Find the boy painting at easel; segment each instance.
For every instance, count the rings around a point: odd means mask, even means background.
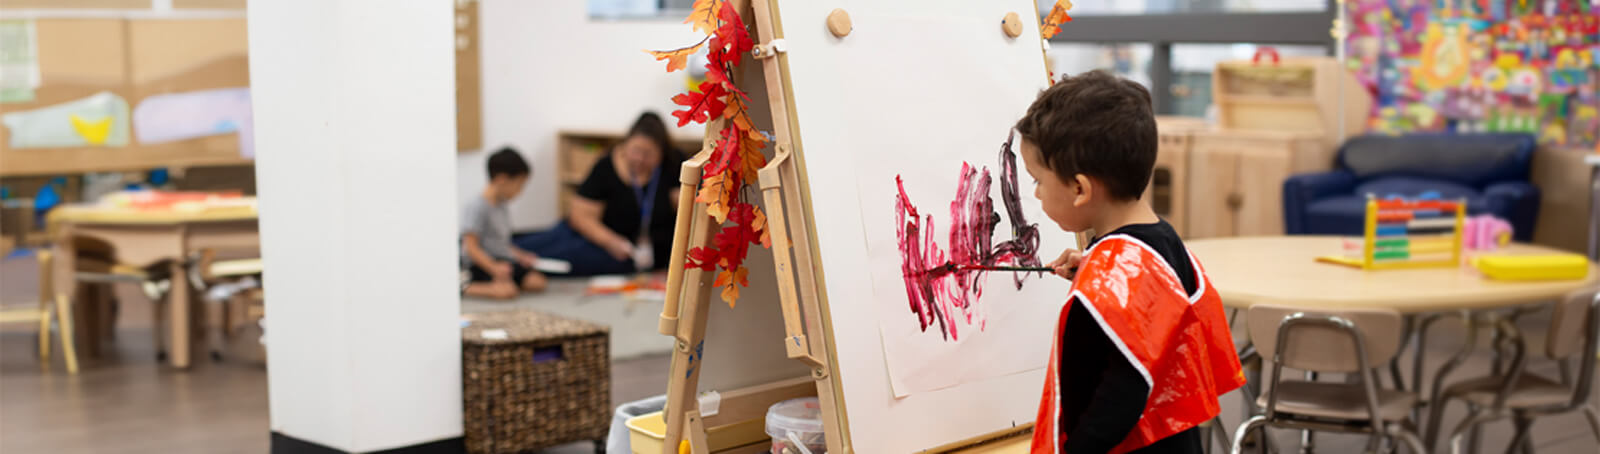
[[[1086,251],[1067,250],[1050,265],[1061,277],[1074,279],[1070,300],[1061,311],[1032,444],[1032,453],[1200,453],[1204,444],[1196,427],[1221,412],[1217,397],[1245,383],[1218,294],[1172,227],[1156,215],[1147,202],[1139,199],[1150,180],[1157,152],[1157,136],[1149,92],[1139,85],[1099,70],[1060,81],[1041,93],[1015,127],[1023,139],[1021,148],[1027,170],[1036,180],[1035,194],[1049,217],[1068,233],[1092,230],[1098,234]]]

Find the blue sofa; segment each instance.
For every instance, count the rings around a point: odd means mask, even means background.
[[[1339,148],[1333,172],[1295,175],[1284,182],[1283,199],[1286,231],[1290,234],[1320,234],[1361,235],[1363,227],[1366,195],[1370,194],[1382,197],[1393,195],[1416,197],[1431,191],[1446,199],[1466,198],[1469,215],[1490,214],[1507,220],[1513,225],[1515,241],[1531,241],[1538,212],[1541,191],[1529,181],[1531,161],[1537,144],[1534,136],[1523,134],[1413,134],[1398,136],[1363,136],[1350,139]]]

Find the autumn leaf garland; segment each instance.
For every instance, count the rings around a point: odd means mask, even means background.
[[[673,96],[672,101],[683,109],[672,112],[680,127],[692,123],[705,123],[718,117],[725,120],[705,167],[696,201],[707,205],[707,211],[719,225],[710,247],[696,247],[689,250],[685,267],[717,272],[715,285],[723,288],[721,298],[732,307],[739,298],[740,288],[748,285],[748,270],[743,264],[752,243],[770,248],[770,237],[766,228],[766,217],[760,208],[748,202],[747,186],[756,182],[758,170],[767,163],[762,151],[768,144],[767,136],[755,129],[746,110],[749,96],[734,85],[731,76],[745,54],[755,47],[744,23],[731,3],[721,0],[696,0],[685,23],[706,34],[706,38],[691,46],[665,51],[645,50],[659,61],[666,60],[668,72],[684,69],[690,56],[704,48],[707,52],[707,73],[698,90]]]

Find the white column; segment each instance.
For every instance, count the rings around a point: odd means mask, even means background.
[[[271,429],[279,434],[349,452],[369,452],[459,437],[462,432],[455,176],[453,4],[447,1],[393,2],[377,0],[273,0],[248,3],[250,63],[265,274]]]

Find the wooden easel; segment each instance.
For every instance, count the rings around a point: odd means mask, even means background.
[[[695,202],[705,165],[724,120],[718,119],[708,123],[701,152],[683,164],[681,172],[677,223],[659,332],[674,339],[665,410],[666,430],[662,454],[678,454],[681,442],[688,441],[689,453],[704,454],[713,452],[707,442],[707,429],[762,418],[771,404],[787,399],[815,395],[819,399],[829,453],[852,454],[846,411],[832,359],[836,353],[821,275],[818,246],[812,235],[814,229],[808,180],[798,148],[794,109],[786,94],[791,91],[775,2],[768,0],[730,0],[755,28],[754,58],[760,62],[775,135],[773,156],[759,172],[759,185],[766,211],[785,332],[781,339],[788,357],[809,366],[811,374],[732,390],[720,390],[720,405],[716,415],[702,417],[697,396],[714,273],[684,267],[688,249],[711,244],[713,230],[718,226],[703,204]],[[1032,432],[1030,424],[935,447],[928,452],[1011,452],[1017,444],[1026,449],[1025,439],[1018,438]],[[767,444],[757,444],[718,452],[766,452]]]
[[[798,157],[792,154],[792,111],[785,97],[786,82],[782,72],[787,59],[773,42],[782,38],[774,26],[772,6],[765,0],[733,1],[739,11],[752,15],[758,44],[754,53],[762,67],[775,135],[774,156],[759,173],[761,191],[765,201],[786,331],[784,342],[789,358],[798,360],[811,368],[811,375],[721,393],[720,409],[714,416],[702,417],[696,395],[714,273],[683,267],[687,251],[694,246],[709,246],[716,223],[707,212],[705,204],[695,203],[704,165],[724,120],[711,121],[702,151],[681,166],[677,224],[659,332],[675,338],[665,413],[667,420],[663,454],[677,453],[681,442],[688,439],[691,453],[707,454],[706,428],[763,417],[769,404],[791,398],[816,395],[820,400],[826,433],[830,452],[847,453],[842,406],[835,396],[825,336],[806,336],[805,326],[823,329],[827,326],[818,304],[814,254],[806,213],[805,178],[796,169]],[[795,243],[808,246],[791,249]],[[797,221],[791,232],[790,220]]]

